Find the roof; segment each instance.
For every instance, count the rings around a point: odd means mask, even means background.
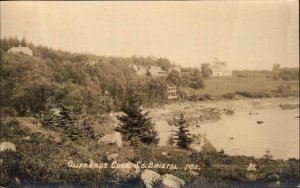
[[[226,62],[214,62],[211,68],[213,72],[214,71],[222,71],[227,70],[227,66]]]
[[[164,71],[160,68],[162,67],[156,66],[150,66],[150,69],[153,70],[160,71]]]
[[[13,47],[8,50],[8,52],[17,53],[23,53],[28,55],[32,55],[32,50],[28,47],[23,47],[19,46],[21,47]]]

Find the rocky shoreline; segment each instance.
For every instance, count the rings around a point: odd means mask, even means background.
[[[178,128],[174,124],[174,119],[178,118],[181,113],[184,114],[185,117],[190,126],[190,130],[199,138],[195,140],[204,140],[210,143],[205,136],[205,134],[203,135],[196,134],[197,130],[203,126],[207,124],[218,122],[224,118],[231,116],[234,116],[234,114],[244,113],[249,114],[249,116],[259,115],[259,111],[264,110],[278,110],[291,109],[299,107],[299,98],[278,98],[256,99],[223,100],[219,101],[188,102],[168,104],[161,108],[149,109],[145,109],[145,111],[149,111],[157,130],[159,133],[160,141],[159,145],[164,146],[169,146],[172,133]],[[202,142],[195,147],[200,151],[205,144]],[[215,150],[213,142],[209,148]]]
[[[221,119],[223,115],[232,115],[236,112],[243,112],[247,111],[251,113],[256,110],[261,109],[283,109],[282,106],[291,106],[294,108],[299,108],[299,98],[295,97],[290,97],[286,98],[274,98],[254,99],[250,99],[226,100],[210,101],[188,102],[174,103],[165,105],[164,107],[151,109],[151,108],[145,110],[150,112],[151,117],[156,120],[165,119],[163,120],[169,121],[177,115],[183,113],[189,117],[198,117],[198,121],[202,123],[215,122]]]

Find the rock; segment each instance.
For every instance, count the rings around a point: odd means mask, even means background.
[[[27,140],[27,141],[31,139],[30,136],[25,136],[27,137],[23,137],[23,140]]]
[[[166,152],[162,152],[162,155],[167,156],[168,154]]]
[[[89,164],[94,164],[96,162],[92,159],[89,159]]]
[[[115,154],[111,154],[107,156],[106,157],[108,161],[115,161],[117,159],[118,155],[118,153],[113,153]]]
[[[185,184],[185,182],[181,179],[171,174],[166,174],[164,175],[163,175],[161,183],[163,187],[174,188],[179,188],[184,186]]]
[[[193,137],[194,141],[191,145],[190,147],[196,151],[199,152],[201,151],[206,142],[206,140],[205,136],[203,136],[199,134],[198,134],[194,136]]]
[[[141,178],[143,182],[146,187],[147,188],[151,188],[160,181],[161,181],[161,177],[160,174],[157,173],[151,170],[147,169],[146,169],[142,172],[141,177]]]
[[[15,185],[21,185],[21,182],[19,178],[15,177],[14,180]]]
[[[107,144],[115,144],[120,148],[124,147],[123,146],[122,138],[120,133],[116,132],[112,134],[108,134],[102,137],[98,140],[98,143]]]
[[[199,176],[199,173],[191,170],[189,171],[190,175],[195,176]]]
[[[138,176],[139,176],[141,172],[141,168],[137,165],[134,163],[129,162],[125,163],[117,164],[113,162],[111,165],[115,167],[113,172],[119,180],[120,179],[134,178]]]
[[[10,142],[1,142],[0,145],[0,151],[4,151],[9,150],[16,151],[16,148],[14,144]]]
[[[203,147],[201,152],[204,153],[213,153],[217,152],[217,149],[213,146],[209,140],[206,140],[206,142],[204,146]]]
[[[280,178],[278,174],[272,174],[267,177],[269,179],[267,180],[274,181],[279,180],[279,178]]]
[[[61,114],[61,112],[60,108],[52,108],[51,110],[50,108],[50,113],[51,113],[56,116],[61,116],[60,112]]]
[[[247,180],[252,181],[256,181],[257,179],[257,175],[255,173],[251,172],[247,172],[246,175]]]
[[[56,136],[52,139],[57,143],[62,143],[62,138],[60,136]]]

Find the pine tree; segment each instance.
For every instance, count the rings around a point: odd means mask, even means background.
[[[141,143],[150,144],[158,144],[159,140],[157,131],[154,129],[154,125],[151,121],[151,118],[147,116],[149,116],[149,112],[143,113],[141,107],[141,100],[139,96],[136,92],[134,87],[131,83],[126,91],[126,96],[122,106],[121,111],[125,114],[117,117],[120,121],[120,126],[116,130],[122,134],[126,140],[130,141],[131,145],[137,146]]]
[[[184,149],[188,149],[191,144],[193,141],[193,139],[189,132],[188,127],[188,126],[184,117],[183,114],[180,114],[180,118],[177,122],[178,130],[176,131],[175,138],[172,139],[176,142],[176,145],[180,148]]]
[[[27,41],[25,37],[23,37],[20,43],[22,47],[23,45],[23,47],[26,46],[27,46]]]
[[[62,104],[60,108],[61,110],[59,116],[55,115],[49,111],[44,112],[44,118],[42,122],[43,126],[57,131],[61,131],[65,134],[64,135],[68,137],[72,140],[85,139],[95,139],[95,133],[91,124],[88,120],[85,119],[82,123],[79,120],[79,119],[78,115],[74,114],[72,110],[67,107],[63,105]]]

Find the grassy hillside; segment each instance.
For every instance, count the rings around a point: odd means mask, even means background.
[[[200,185],[214,185],[214,187],[231,187],[252,186],[265,187],[275,181],[279,180],[281,185],[296,187],[299,177],[299,160],[294,159],[290,159],[286,161],[280,160],[273,160],[270,155],[260,159],[252,157],[240,156],[228,156],[221,151],[214,153],[197,153],[172,147],[166,147],[150,146],[132,147],[125,143],[123,148],[118,148],[114,145],[100,144],[95,139],[81,139],[74,142],[64,135],[60,134],[58,139],[54,136],[41,132],[41,128],[34,128],[36,125],[28,119],[20,118],[15,119],[2,122],[2,129],[0,141],[7,141],[16,144],[16,152],[8,151],[0,152],[1,163],[0,180],[0,185],[7,186],[11,186],[16,185],[15,177],[17,177],[23,187],[42,186],[48,185],[66,187],[144,187],[142,182],[139,176],[131,176],[124,175],[124,171],[112,168],[98,169],[95,168],[89,169],[82,168],[76,169],[68,167],[68,162],[71,160],[77,164],[82,163],[90,164],[91,160],[97,163],[105,163],[112,164],[107,157],[109,154],[118,153],[116,160],[119,163],[131,162],[137,164],[139,160],[147,165],[151,162],[156,163],[176,164],[178,169],[152,169],[160,174],[172,174],[183,179],[186,183],[186,187],[197,187]],[[186,164],[195,164],[199,165],[200,169],[194,169],[193,172],[186,168]],[[247,168],[250,163],[256,164],[257,171],[248,171]],[[162,155],[163,152],[168,155]]]
[[[200,93],[207,94],[214,96],[218,96],[223,95],[227,93],[239,91],[258,92],[264,92],[269,93],[273,90],[278,89],[276,88],[280,85],[286,86],[288,85],[299,94],[299,81],[275,81],[270,78],[258,78],[232,77],[212,77],[212,78],[205,80],[205,87],[204,89],[200,91]]]

